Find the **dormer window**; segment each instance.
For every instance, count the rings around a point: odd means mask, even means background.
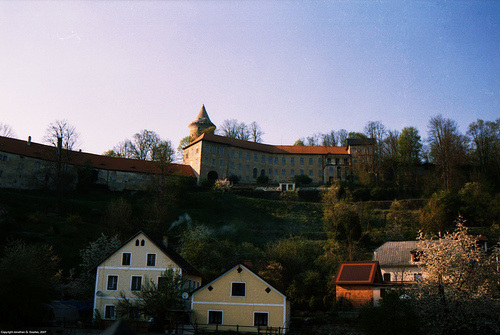
[[[412,251],[411,252],[411,261],[414,263],[420,262],[421,254],[422,256],[422,251],[416,250]]]

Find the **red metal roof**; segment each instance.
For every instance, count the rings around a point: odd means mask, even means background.
[[[105,156],[76,151],[68,151],[69,160],[68,164],[79,166],[89,166],[97,169],[129,172],[161,174],[161,165],[156,162],[132,159]],[[56,153],[56,148],[52,146],[48,146],[33,142],[29,143],[26,141],[0,136],[0,151],[43,160],[54,160]],[[165,174],[178,175],[192,177],[196,177],[191,166],[171,163],[165,166]]]
[[[378,261],[364,261],[362,262],[345,262],[341,263],[339,269],[335,278],[335,283],[338,285],[348,284],[351,285],[369,285],[377,283],[382,283],[382,277],[380,267]]]
[[[246,149],[276,154],[309,154],[313,155],[340,154],[349,155],[347,147],[336,147],[314,146],[278,146],[236,139],[213,134],[208,133],[204,133],[184,148],[187,148],[201,141],[207,141],[226,145]]]

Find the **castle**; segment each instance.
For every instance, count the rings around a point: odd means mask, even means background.
[[[216,127],[211,121],[204,105],[203,105],[196,119],[189,124],[190,142],[183,150],[183,164],[169,164],[166,168],[157,162],[111,157],[61,149],[32,142],[0,136],[0,188],[27,189],[36,189],[50,187],[50,182],[54,180],[58,161],[63,164],[66,174],[73,177],[65,179],[65,188],[73,189],[77,186],[82,171],[90,173],[95,184],[103,186],[113,191],[134,190],[147,190],[153,176],[163,174],[170,176],[182,176],[195,178],[199,184],[202,180],[236,179],[243,184],[255,184],[260,177],[272,183],[291,182],[296,176],[303,175],[307,176],[316,184],[324,184],[339,180],[348,180],[352,174],[353,165],[372,156],[372,140],[348,139],[346,147],[304,146],[295,146],[271,145],[230,138],[214,134]]]
[[[336,180],[348,180],[352,174],[352,166],[363,160],[368,159],[372,154],[372,140],[348,139],[345,147],[270,145],[230,138],[214,134],[215,126],[210,120],[204,105],[203,105],[196,119],[189,126],[191,142],[184,149],[183,164],[191,166],[198,180],[237,179],[240,183],[249,184],[256,183],[259,177],[267,177],[270,183],[290,181],[299,175],[306,175],[316,184],[330,183]]]

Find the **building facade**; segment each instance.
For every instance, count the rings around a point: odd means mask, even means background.
[[[278,183],[293,180],[296,176],[303,175],[308,176],[316,184],[332,183],[337,180],[348,180],[351,176],[353,163],[365,161],[371,156],[372,150],[371,141],[349,139],[346,147],[306,146],[279,146],[259,143],[230,138],[209,133],[203,133],[184,148],[183,163],[192,167],[198,181],[232,178],[237,177],[240,183],[249,184],[256,183],[258,177],[268,177],[271,183]],[[199,129],[200,125],[199,120],[209,119],[204,106],[201,113],[207,117],[198,116],[194,123]],[[210,121],[205,127],[214,126]]]
[[[157,284],[159,279],[166,270],[173,270],[186,277],[187,283],[185,288],[186,292],[190,292],[201,286],[201,275],[167,244],[155,242],[142,232],[138,232],[131,238],[99,264],[95,269],[96,273],[94,304],[94,311],[100,315],[101,319],[108,320],[113,320],[117,318],[117,307],[122,293],[128,298],[135,299],[134,292],[140,291],[145,282],[150,280]]]
[[[92,174],[95,185],[107,187],[112,191],[135,190],[147,190],[158,176],[173,176],[196,177],[190,166],[175,164],[163,164],[149,161],[103,156],[77,151],[60,150],[56,147],[39,144],[30,140],[26,141],[0,136],[0,188],[7,188],[28,190],[54,187],[54,182],[58,169],[64,173],[64,188],[69,189],[74,189],[79,181],[79,174],[84,169]]]
[[[254,273],[246,266],[239,264],[193,293],[191,299],[193,314],[192,322],[203,328],[216,329],[224,331],[237,329],[242,332],[255,332],[259,330],[263,333],[286,333],[290,320],[290,303],[287,297]]]
[[[419,279],[422,275],[422,271],[419,267],[419,258],[418,241],[398,241],[396,242],[387,242],[375,250],[373,254],[373,261],[378,261],[380,265],[381,271],[385,282],[390,283],[411,283]]]

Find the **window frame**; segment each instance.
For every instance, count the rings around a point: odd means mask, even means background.
[[[111,274],[113,275],[107,275],[106,288],[106,290],[111,291],[117,291],[118,285],[119,276],[117,275]],[[110,279],[112,278],[116,278],[116,282],[114,284],[114,288],[110,288]]]
[[[207,324],[211,324],[214,325],[218,324],[222,325],[223,323],[223,314],[224,314],[222,310],[208,310],[207,313]],[[219,322],[215,322],[211,322],[211,316],[210,318],[211,313],[220,313],[220,324]],[[219,320],[219,318],[217,318],[217,321]]]
[[[253,313],[253,323],[254,327],[268,327],[269,325],[269,312],[265,312],[255,311]],[[264,324],[256,324],[257,318],[256,319],[257,314],[264,315],[266,315],[266,323]]]
[[[106,304],[104,307],[104,319],[111,320],[115,320],[116,318],[116,306],[111,304]],[[108,307],[112,308],[112,316],[108,316]]]
[[[140,291],[142,288],[142,280],[143,276],[141,275],[132,275],[131,277],[130,286],[130,290],[133,291]],[[134,278],[140,278],[139,284],[139,289],[134,289],[133,283],[134,285]]]
[[[130,266],[131,264],[131,253],[129,252],[123,252],[122,255],[122,266]],[[128,264],[126,264],[124,263],[125,259],[125,255],[128,255]]]
[[[246,297],[246,282],[231,282],[231,286],[230,295],[232,297]],[[244,286],[243,291],[243,295],[238,294],[234,294],[235,287],[233,286],[236,284],[243,284]],[[238,293],[237,291],[236,293]]]
[[[154,267],[156,266],[156,262],[157,254],[155,253],[147,253],[146,262],[146,266],[150,267]],[[150,256],[154,256],[153,262],[154,261],[152,265],[151,265],[149,261],[150,261]]]

